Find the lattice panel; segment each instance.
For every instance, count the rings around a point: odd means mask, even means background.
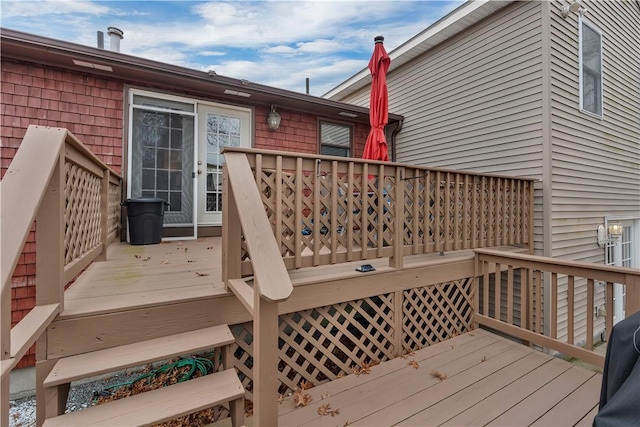
[[[317,385],[350,373],[357,366],[364,362],[389,360],[394,357],[393,338],[394,334],[393,323],[393,293],[312,309],[280,316],[279,323],[279,342],[280,356],[279,367],[280,393],[292,390],[304,380],[312,382]],[[253,341],[251,322],[232,327],[237,346],[235,353],[237,367],[246,390],[250,397],[252,389]]]
[[[473,313],[473,282],[472,278],[459,280],[426,287],[410,289],[403,292],[403,327],[402,344],[404,350],[412,350],[430,345],[442,341],[470,330]]]
[[[101,214],[100,206],[101,198],[101,178],[69,162],[65,162],[65,169],[66,173],[65,192],[65,265],[80,257],[100,244],[101,230],[100,226]]]
[[[108,234],[111,235],[117,231],[119,227],[120,219],[121,206],[120,205],[120,186],[116,184],[110,183],[108,191]]]

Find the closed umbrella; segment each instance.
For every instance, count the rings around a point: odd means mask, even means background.
[[[386,74],[391,61],[383,45],[384,37],[377,35],[374,39],[375,44],[373,53],[368,66],[372,76],[372,80],[370,96],[370,119],[371,129],[368,135],[363,155],[363,159],[389,161],[387,141],[385,137],[384,128],[388,121],[388,94],[386,78]]]

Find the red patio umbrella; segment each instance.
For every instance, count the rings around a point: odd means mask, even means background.
[[[386,79],[386,74],[391,61],[383,45],[384,37],[377,35],[374,39],[375,44],[373,53],[368,66],[372,76],[372,82],[370,96],[370,119],[371,129],[368,136],[363,154],[363,159],[389,161],[387,141],[385,137],[384,128],[388,121],[388,93]]]

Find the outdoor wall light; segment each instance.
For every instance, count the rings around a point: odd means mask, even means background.
[[[622,236],[623,232],[623,225],[618,223],[612,223],[608,225],[606,232],[604,225],[599,225],[597,231],[597,242],[598,246],[603,247],[608,243],[614,243]]]
[[[572,1],[570,5],[563,6],[561,13],[562,17],[566,18],[568,17],[570,13],[574,13],[578,12],[580,16],[585,15],[583,14],[587,12],[587,8],[583,7],[578,1]]]
[[[278,129],[280,125],[281,121],[281,117],[280,115],[276,110],[276,105],[274,104],[272,105],[271,106],[271,111],[268,115],[267,118],[267,122],[270,130],[274,131]]]

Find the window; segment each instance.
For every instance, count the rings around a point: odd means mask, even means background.
[[[601,118],[603,115],[603,95],[602,54],[602,33],[590,24],[588,24],[580,18],[579,23],[579,52],[580,110]]]
[[[347,157],[351,157],[352,130],[351,126],[347,125],[324,122],[320,121],[320,154],[325,155]]]

